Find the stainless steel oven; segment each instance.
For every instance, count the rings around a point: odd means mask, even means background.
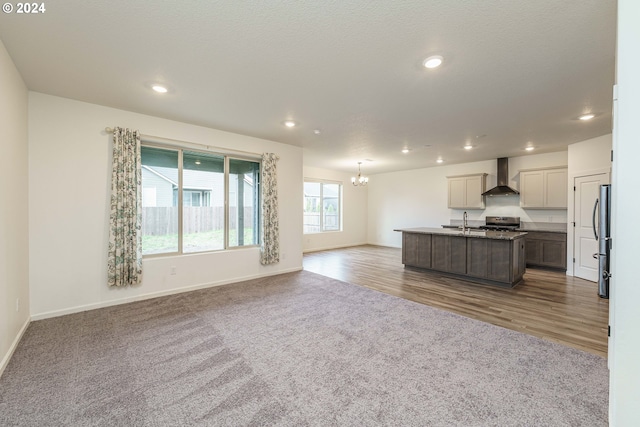
[[[487,230],[504,231],[514,231],[520,227],[520,217],[510,217],[490,216],[485,217],[485,225],[479,228]]]

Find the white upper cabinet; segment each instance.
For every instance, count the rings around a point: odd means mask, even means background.
[[[539,169],[531,170],[520,170],[520,206],[523,208],[536,209],[567,209],[567,197],[568,179],[567,168],[560,168]]]
[[[480,174],[476,174],[447,177],[448,181],[448,208],[453,209],[484,209],[485,206],[482,194],[486,188],[486,178],[487,174],[484,173]]]

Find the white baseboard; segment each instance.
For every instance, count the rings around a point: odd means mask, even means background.
[[[182,293],[207,288],[225,285],[265,277],[293,272],[302,270],[302,267],[295,267],[289,269],[263,274],[250,275],[217,282],[212,282],[150,293],[102,302],[84,305],[58,310],[51,311],[32,315],[31,320],[35,321],[55,317],[117,305],[154,298]]]
[[[361,243],[354,243],[342,245],[336,245],[324,247],[316,248],[303,249],[303,253],[309,253],[323,251],[328,250],[345,248],[352,247],[367,245],[386,247],[392,248],[401,249],[401,245],[399,246],[379,243],[369,242],[363,242]]]
[[[13,341],[8,351],[4,356],[0,364],[0,377],[1,377],[11,358],[17,346],[25,332],[31,321],[31,317],[28,317]]]
[[[361,243],[354,243],[339,245],[333,245],[324,247],[304,249],[302,253],[309,253],[328,250],[345,248],[358,246],[367,245],[366,241]]]
[[[400,249],[403,247],[400,245],[393,245],[385,243],[369,242],[368,245],[378,246],[392,248]]]

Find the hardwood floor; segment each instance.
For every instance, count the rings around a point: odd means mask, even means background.
[[[596,283],[568,276],[563,273],[531,268],[527,269],[522,283],[511,289],[507,289],[472,283],[461,279],[446,277],[436,273],[404,267],[401,262],[401,249],[367,245],[304,254],[304,269],[316,273],[369,288],[514,330],[607,357],[608,300],[599,298]]]

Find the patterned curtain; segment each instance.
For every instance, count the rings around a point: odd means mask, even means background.
[[[262,178],[261,193],[262,199],[261,256],[260,260],[261,264],[266,265],[279,262],[279,222],[278,207],[277,184],[277,163],[278,157],[272,153],[264,153],[262,157],[261,178]]]
[[[110,209],[109,243],[108,248],[108,286],[128,286],[141,283],[142,274],[141,215],[141,169],[140,136],[138,131],[116,127],[113,134],[113,155]]]

